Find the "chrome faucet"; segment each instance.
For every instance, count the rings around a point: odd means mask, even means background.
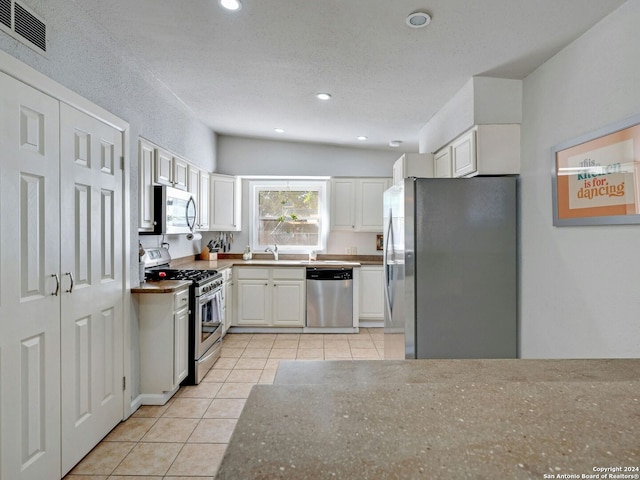
[[[275,262],[276,261],[278,261],[278,248],[276,244],[274,244],[274,248],[268,247],[265,250],[265,252],[268,252],[273,254]]]

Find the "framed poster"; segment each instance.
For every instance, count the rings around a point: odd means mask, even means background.
[[[553,224],[557,226],[622,224],[640,224],[640,114],[592,133],[556,146],[553,151]]]

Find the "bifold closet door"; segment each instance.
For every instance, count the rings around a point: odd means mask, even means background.
[[[52,98],[0,72],[0,417],[0,480],[47,480],[60,478],[60,312],[59,263],[60,259],[59,212],[59,102]]]
[[[121,157],[123,153],[123,137],[122,132],[61,102],[60,124],[61,160],[61,274],[62,434],[62,473],[66,473],[123,418],[123,309],[122,180]]]

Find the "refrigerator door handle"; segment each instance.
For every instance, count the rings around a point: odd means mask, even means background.
[[[389,216],[389,221],[387,227],[386,244],[385,242],[383,257],[385,286],[384,290],[385,294],[385,300],[386,312],[390,322],[392,318],[392,300],[390,292],[391,281],[389,273],[390,268],[388,263],[389,257],[389,248],[393,248],[393,238],[392,217],[392,213],[390,209]]]

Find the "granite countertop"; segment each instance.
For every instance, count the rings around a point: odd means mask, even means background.
[[[237,266],[284,267],[319,267],[323,268],[338,267],[359,267],[363,265],[381,265],[382,259],[377,256],[339,256],[335,259],[331,256],[319,256],[317,262],[310,262],[302,257],[292,258],[297,256],[288,256],[277,262],[267,255],[261,254],[255,255],[254,260],[245,261],[239,256],[229,254],[214,260],[196,260],[192,258],[181,258],[171,262],[171,268],[210,270],[220,271]],[[175,281],[164,280],[156,282],[149,281],[131,289],[131,293],[169,293],[175,291],[184,285],[177,285]]]
[[[318,255],[317,261],[313,261],[309,262],[306,256],[302,255],[282,255],[278,261],[274,260],[271,255],[263,254],[254,254],[253,259],[248,261],[243,260],[241,255],[231,254],[225,254],[219,256],[217,260],[207,261],[209,260],[179,259],[170,264],[179,268],[194,269],[212,269],[221,270],[235,266],[293,267],[306,267],[310,266],[323,267],[338,267],[342,266],[353,267],[358,267],[364,265],[382,265],[382,257],[373,255],[352,256],[348,255]]]
[[[640,360],[449,360],[281,362],[274,385],[254,385],[236,427],[217,475],[216,479],[321,479],[325,478],[348,479],[528,479],[563,478],[558,475],[594,475],[594,468],[640,467]]]

